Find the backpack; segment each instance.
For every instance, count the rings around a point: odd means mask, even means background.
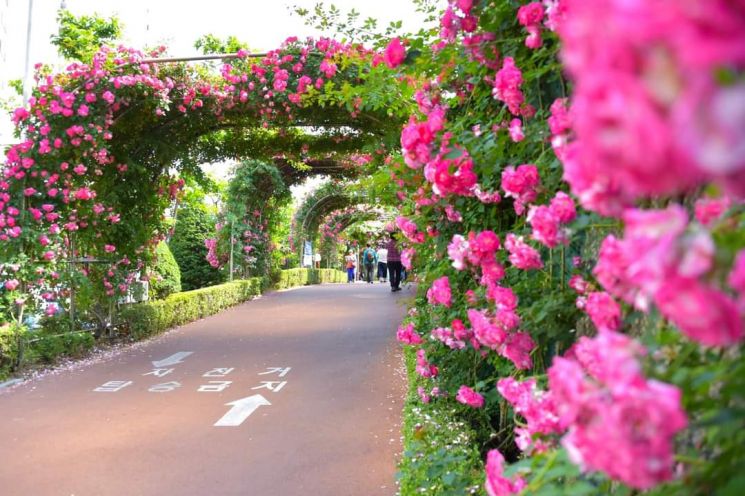
[[[369,250],[365,250],[364,259],[365,259],[365,263],[370,264],[372,264],[374,261],[374,256],[371,250],[367,249]]]

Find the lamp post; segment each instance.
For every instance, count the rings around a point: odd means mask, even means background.
[[[30,55],[33,15],[33,0],[29,0],[28,7],[27,34],[26,32],[26,45],[24,69],[23,84],[23,106],[26,107],[28,103],[31,91],[30,62]]]

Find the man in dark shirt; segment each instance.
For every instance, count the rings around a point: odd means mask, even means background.
[[[386,247],[388,251],[388,266],[389,278],[392,292],[400,291],[401,276],[402,270],[401,255],[399,250],[397,241],[398,233],[396,232],[392,232]]]

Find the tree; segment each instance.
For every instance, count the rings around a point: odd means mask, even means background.
[[[57,34],[51,36],[51,41],[53,45],[57,46],[58,52],[67,59],[80,61],[86,63],[91,61],[93,56],[101,46],[118,39],[121,35],[121,26],[117,17],[102,18],[95,14],[91,16],[76,16],[66,10],[60,10],[57,19],[59,26]]]
[[[175,259],[181,269],[181,281],[183,290],[191,290],[216,284],[222,281],[223,277],[218,270],[209,265],[206,260],[207,250],[204,241],[214,234],[216,218],[208,212],[206,207],[200,202],[186,202],[179,209],[173,236],[169,244]]]

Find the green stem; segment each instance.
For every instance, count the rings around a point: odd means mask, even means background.
[[[538,474],[530,483],[525,490],[525,494],[530,494],[540,488],[543,484],[541,483],[543,478],[551,467],[553,466],[558,455],[558,450],[554,450],[548,459],[544,466]]]
[[[706,464],[707,461],[685,455],[677,454],[674,456],[674,460],[689,464],[701,466]]]

